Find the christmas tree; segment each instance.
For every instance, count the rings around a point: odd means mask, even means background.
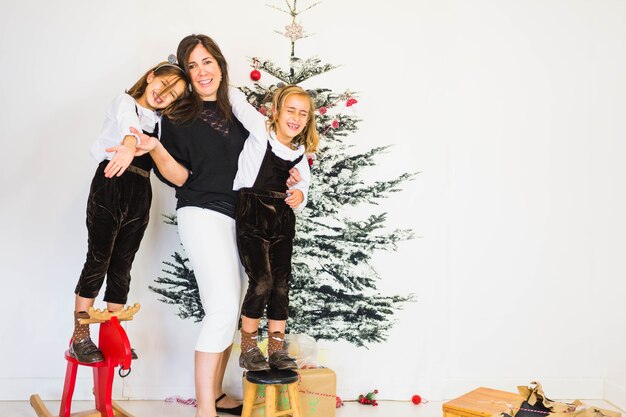
[[[373,208],[391,193],[400,191],[400,185],[414,177],[415,173],[405,173],[394,179],[367,184],[359,178],[363,170],[376,165],[375,158],[387,150],[388,146],[377,147],[363,153],[354,153],[352,147],[344,141],[357,131],[360,120],[350,110],[357,102],[357,95],[349,91],[337,93],[325,88],[307,89],[317,107],[316,121],[321,143],[311,167],[313,181],[309,191],[308,207],[297,216],[297,225],[293,259],[293,273],[290,287],[289,332],[307,334],[319,340],[345,340],[359,346],[386,340],[387,332],[393,324],[393,314],[406,303],[413,300],[413,295],[380,295],[376,286],[381,278],[371,264],[373,254],[377,251],[397,250],[397,242],[413,238],[411,230],[385,230],[386,212],[372,214],[363,219],[348,218],[345,208],[357,206]],[[285,1],[287,9],[269,6],[291,15],[291,22],[282,33],[291,43],[290,67],[286,71],[269,60],[251,57],[253,88],[241,87],[251,103],[264,115],[269,111],[272,92],[283,84],[298,84],[337,67],[322,63],[318,58],[300,59],[295,54],[295,42],[307,37],[301,25],[296,22],[297,15],[319,4],[314,3],[302,11],[297,11],[297,0]],[[195,279],[185,257],[176,251],[171,262],[163,262],[170,268],[162,271],[167,275],[154,281],[162,286],[150,288],[162,296],[161,301],[179,306],[178,316],[200,321],[203,315]],[[277,80],[275,84],[265,85],[260,83],[262,71]],[[166,216],[166,223],[175,224],[175,216]]]

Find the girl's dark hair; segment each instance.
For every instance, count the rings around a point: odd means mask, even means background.
[[[181,97],[164,109],[158,110],[162,114],[169,115],[170,113],[175,111],[180,102],[184,100],[190,95],[187,87],[188,81],[184,70],[179,66],[165,61],[150,69],[129,89],[125,92],[137,100],[143,95],[148,84],[147,78],[152,72],[156,78],[156,76],[175,76],[176,78],[168,85],[160,91],[160,95],[167,94],[171,89],[175,87],[179,80],[183,80],[185,83],[185,88]]]
[[[224,118],[230,122],[234,119],[231,106],[228,95],[228,87],[229,83],[228,70],[228,66],[224,56],[215,41],[208,36],[200,34],[192,34],[182,39],[179,44],[177,50],[177,60],[184,70],[186,74],[189,74],[189,56],[197,45],[202,45],[216,61],[221,71],[221,81],[217,91],[217,108]],[[172,121],[179,124],[191,122],[199,116],[203,108],[202,100],[195,91],[191,96],[181,101],[176,110],[168,116]]]

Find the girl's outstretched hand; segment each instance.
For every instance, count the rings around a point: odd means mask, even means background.
[[[140,143],[136,147],[136,151],[134,156],[140,156],[153,150],[159,143],[158,139],[147,135],[142,132],[140,132],[133,127],[130,127],[130,131],[134,134],[140,137]]]
[[[292,208],[296,208],[303,202],[304,198],[303,192],[301,190],[297,189],[296,189],[287,190],[288,197],[284,201]]]
[[[106,149],[106,152],[115,152],[115,154],[106,166],[104,171],[105,177],[110,178],[114,176],[121,176],[125,171],[128,167],[134,158],[134,154],[132,150],[128,147],[124,145],[119,145]]]

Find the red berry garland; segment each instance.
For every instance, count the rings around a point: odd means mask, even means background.
[[[341,408],[339,407],[343,406],[343,402],[342,399],[338,396],[336,396],[336,408]]]
[[[359,395],[358,400],[359,403],[368,405],[377,406],[378,406],[378,401],[374,398],[377,393],[378,395],[378,391],[376,388],[374,391],[370,392],[365,395]]]

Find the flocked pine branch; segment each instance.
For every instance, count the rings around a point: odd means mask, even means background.
[[[160,277],[154,280],[157,284],[161,284],[164,287],[148,286],[151,290],[162,296],[159,300],[167,304],[178,305],[179,307],[177,315],[183,319],[191,318],[197,322],[201,321],[204,315],[201,304],[199,292],[193,271],[187,266],[188,258],[184,258],[180,253],[176,252],[172,255],[174,262],[162,262],[173,269],[165,269],[161,270],[169,277]]]
[[[291,60],[291,68],[287,71],[284,70],[271,61],[267,60],[259,61],[258,69],[263,71],[271,75],[277,79],[287,84],[297,84],[314,76],[319,75],[337,68],[338,67],[330,64],[321,64],[321,60],[317,58],[310,58],[303,61],[295,58]]]
[[[292,283],[290,303],[301,307],[290,311],[290,332],[297,333],[314,334],[316,339],[331,340],[345,340],[358,346],[365,346],[370,343],[381,342],[387,339],[389,329],[396,323],[389,318],[407,301],[407,297],[393,296],[384,296],[374,293],[351,292],[335,288],[330,285],[321,285],[313,279],[305,279]],[[306,265],[298,265],[301,269],[306,270]],[[315,321],[309,318],[315,316]]]

